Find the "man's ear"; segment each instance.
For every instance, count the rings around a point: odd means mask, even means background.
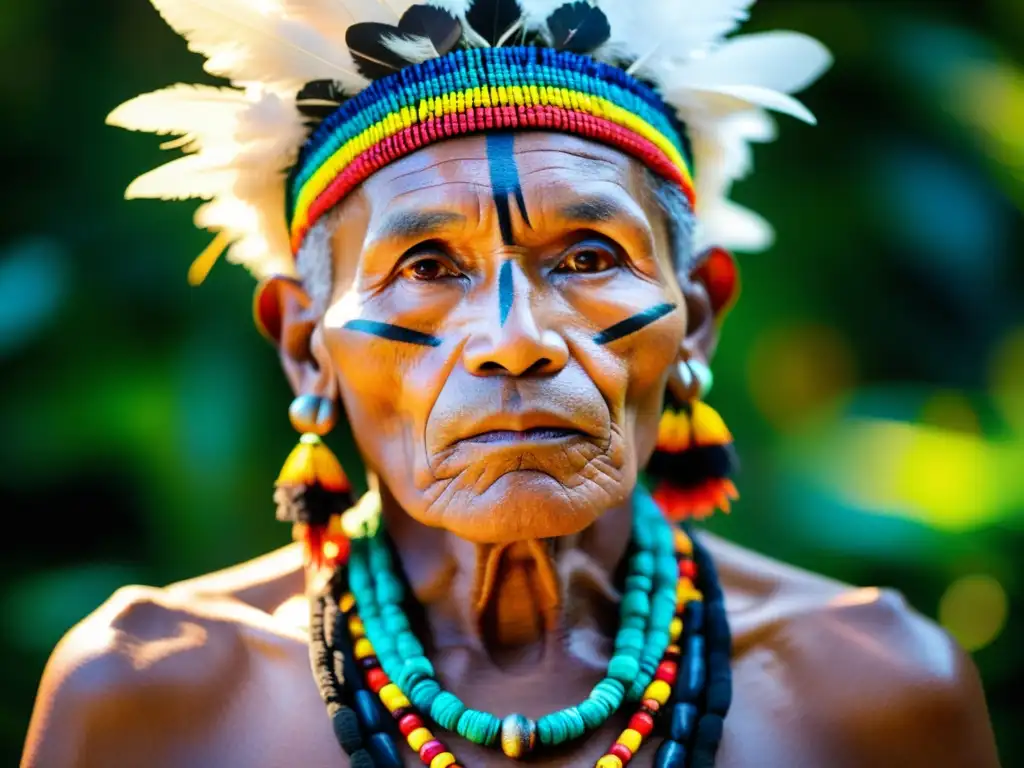
[[[700,283],[705,287],[710,303],[715,322],[720,325],[737,300],[740,290],[739,272],[734,256],[728,251],[720,247],[710,247],[703,251],[697,260],[694,268],[691,272],[691,281]]]
[[[718,342],[720,326],[725,316],[735,303],[739,290],[739,279],[738,272],[733,255],[720,247],[711,247],[701,253],[687,278],[681,286],[687,309],[687,332],[680,351],[680,363],[693,358],[707,365],[712,358]],[[672,391],[679,399],[686,400],[694,395],[692,381],[687,382],[677,369],[670,376],[669,384]]]
[[[332,399],[336,396],[328,360],[319,360],[316,352],[323,352],[323,346],[314,338],[320,317],[312,299],[299,280],[286,276],[274,275],[261,281],[255,291],[253,306],[254,321],[262,334],[277,347],[286,376],[296,394],[314,394]]]

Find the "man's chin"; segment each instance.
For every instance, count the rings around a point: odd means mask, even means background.
[[[521,469],[506,472],[480,491],[468,488],[451,494],[444,509],[439,511],[437,524],[464,539],[480,543],[498,543],[521,540],[560,537],[575,534],[587,528],[608,510],[624,502],[628,496],[628,490],[619,489],[616,484],[609,481],[601,485],[576,476],[565,482],[541,470]]]

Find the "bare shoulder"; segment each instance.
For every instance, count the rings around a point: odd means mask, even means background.
[[[238,597],[238,593],[284,589],[265,568],[243,564],[232,574],[224,572],[163,588],[132,586],[119,589],[104,604],[69,631],[55,649],[43,673],[22,760],[22,766],[216,765],[240,764],[225,759],[224,750],[246,738],[239,729],[257,730],[273,696],[286,696],[306,713],[323,711],[308,666],[308,646],[305,631]]]
[[[304,593],[304,573],[301,547],[297,544],[291,544],[258,557],[221,570],[169,585],[167,589],[170,593],[197,598],[231,598],[271,614],[289,598]]]
[[[737,695],[734,716],[740,720],[743,710],[786,702],[784,718],[799,719],[818,742],[816,747],[831,765],[934,766],[989,768],[999,765],[981,684],[972,661],[943,629],[910,607],[899,593],[890,589],[854,587],[787,565],[709,536],[708,543],[720,571],[734,636],[734,669]]]

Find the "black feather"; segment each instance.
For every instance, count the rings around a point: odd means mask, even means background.
[[[522,13],[517,0],[476,0],[466,13],[466,20],[472,28],[492,46],[497,45],[506,32],[519,21]]]
[[[553,39],[552,47],[577,53],[588,53],[594,50],[609,39],[611,30],[605,14],[598,8],[583,0],[578,0],[561,6],[548,16],[547,25]]]
[[[298,110],[305,116],[316,121],[323,120],[343,103],[348,97],[337,82],[329,80],[317,80],[305,84],[296,97]],[[303,104],[304,101],[331,102],[333,104]]]
[[[361,74],[370,79],[378,79],[390,75],[410,64],[384,45],[383,40],[389,37],[404,36],[396,26],[373,22],[362,22],[350,26],[346,31],[346,43]]]
[[[451,51],[458,43],[462,36],[462,26],[458,19],[441,9],[432,6],[414,5],[408,8],[401,18],[398,24],[398,30],[405,35],[425,37],[431,40],[439,55],[444,55]]]

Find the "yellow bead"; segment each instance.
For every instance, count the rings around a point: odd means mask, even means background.
[[[382,687],[378,694],[382,702],[389,711],[394,711],[401,708],[411,706],[410,702],[395,683],[390,683]]]
[[[348,627],[351,637],[354,639],[364,638],[365,634],[365,628],[360,618],[354,615],[349,621]]]
[[[421,727],[411,731],[407,737],[407,741],[411,748],[418,752],[425,743],[433,739],[433,735],[426,727]]]
[[[620,758],[614,755],[605,755],[600,758],[596,764],[595,768],[623,768],[623,764]]]
[[[355,603],[355,599],[352,593],[347,593],[339,600],[339,607],[342,612],[346,613],[354,607]]]
[[[674,533],[676,551],[685,555],[691,555],[693,548],[692,542],[689,536],[683,531],[677,528]]]
[[[359,638],[354,645],[354,654],[357,659],[362,659],[375,654],[373,646],[367,638]]]
[[[632,753],[636,753],[639,749],[643,738],[639,732],[632,728],[628,728],[621,733],[617,741],[624,745]]]
[[[431,761],[430,768],[447,768],[456,762],[455,756],[450,752],[442,752],[434,757]]]
[[[662,680],[655,680],[648,685],[643,695],[643,698],[649,698],[657,701],[659,705],[664,705],[668,700],[671,694],[671,688],[669,684]]]
[[[694,586],[690,580],[686,578],[681,578],[677,585],[677,607],[683,607],[689,602],[701,599],[701,594]]]
[[[673,644],[677,641],[681,634],[683,628],[682,624],[682,620],[676,617],[671,620],[669,632],[670,640]]]

